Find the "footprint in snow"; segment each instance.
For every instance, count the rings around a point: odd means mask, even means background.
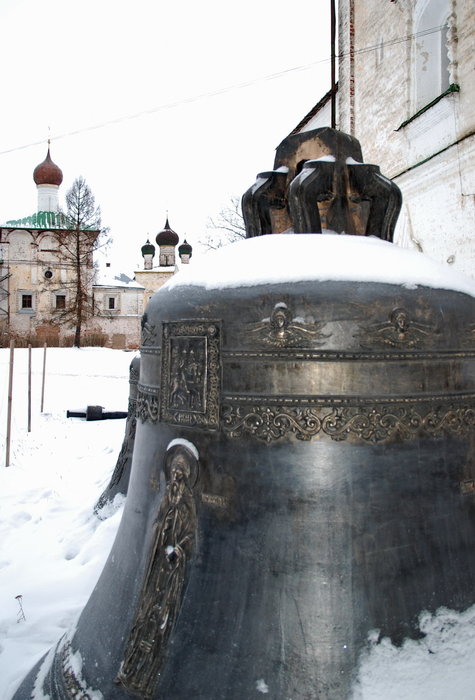
[[[10,522],[13,527],[18,527],[31,520],[32,518],[31,514],[25,511],[19,511],[10,517]]]

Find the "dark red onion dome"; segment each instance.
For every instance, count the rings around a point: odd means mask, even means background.
[[[176,246],[179,241],[179,236],[169,227],[168,217],[167,217],[164,229],[158,233],[156,237],[156,241],[157,245],[162,246]]]
[[[45,160],[34,168],[33,178],[36,185],[61,185],[63,178],[63,174],[61,170],[52,160],[50,156],[50,150],[48,145],[48,151]]]
[[[155,247],[154,245],[150,243],[149,239],[147,239],[146,243],[142,246],[141,250],[142,256],[149,255],[155,256]]]
[[[179,256],[188,255],[191,259],[192,253],[192,247],[191,245],[187,243],[186,239],[185,239],[183,244],[180,245],[178,249]]]

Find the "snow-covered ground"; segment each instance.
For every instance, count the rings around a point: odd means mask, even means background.
[[[66,418],[66,410],[101,404],[107,409],[126,411],[129,391],[128,367],[135,354],[101,348],[47,350],[44,413],[40,414],[43,349],[32,349],[32,431],[27,433],[27,382],[28,350],[16,349],[14,355],[13,413],[10,467],[5,468],[5,440],[7,413],[9,350],[0,349],[0,695],[0,700],[8,700],[27,671],[75,621],[87,600],[103,567],[119,524],[122,511],[120,507],[107,520],[100,520],[93,514],[93,507],[103,488],[108,482],[123,440],[125,420],[111,420],[92,422]],[[26,619],[21,619],[19,594]]]
[[[475,605],[461,614],[442,608],[433,615],[426,612],[421,614],[419,620],[419,628],[425,636],[419,640],[406,640],[401,647],[394,646],[388,639],[378,640],[378,634],[374,632],[368,641],[368,647],[362,658],[358,678],[352,700],[473,700],[475,696]]]
[[[111,410],[126,410],[128,395],[128,368],[134,354],[120,351],[87,348],[85,349],[48,349],[44,414],[39,414],[43,349],[32,350],[33,379],[32,432],[27,434],[27,350],[15,350],[11,466],[4,467],[9,350],[0,351],[0,700],[9,700],[24,675],[75,621],[86,602],[103,567],[119,524],[122,511],[120,503],[107,520],[99,520],[93,513],[94,504],[108,482],[121,446],[125,427],[124,420],[90,422],[66,418],[66,410],[100,404]],[[408,641],[399,648],[373,634],[363,657],[352,700],[448,700],[473,700],[475,696],[475,607],[461,614],[441,609],[435,615],[422,614],[420,624],[426,636],[417,641]],[[470,294],[473,283],[463,282]]]

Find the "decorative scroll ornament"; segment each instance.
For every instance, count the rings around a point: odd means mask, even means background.
[[[252,404],[248,405],[224,404],[222,411],[223,430],[231,437],[250,435],[267,442],[293,435],[299,440],[309,440],[315,437],[328,436],[333,440],[340,441],[355,438],[365,442],[377,443],[398,439],[411,439],[421,436],[439,437],[445,434],[467,435],[475,429],[475,397],[468,403],[457,404],[452,398],[452,403],[426,403],[422,405],[417,402],[412,403],[408,400],[395,403],[374,402],[359,406],[288,406],[275,404],[265,405]]]
[[[279,302],[273,308],[270,318],[267,318],[258,323],[249,324],[247,332],[248,336],[253,336],[258,338],[260,342],[265,345],[278,348],[285,347],[306,347],[310,343],[317,346],[323,344],[319,341],[331,337],[320,332],[324,324],[320,323],[307,324],[301,319],[296,318],[292,320],[292,314],[285,303]]]
[[[436,330],[434,326],[418,322],[412,319],[409,312],[405,309],[401,307],[392,310],[389,316],[388,322],[378,323],[364,327],[355,337],[359,340],[361,347],[365,348],[372,347],[385,347],[417,349],[425,347],[433,343]]]
[[[141,385],[139,385],[137,396],[137,417],[143,422],[148,422],[155,423],[158,421],[159,413],[159,394],[158,389]]]
[[[131,366],[129,373],[129,383],[132,384],[137,384],[139,379],[140,370],[140,366]]]
[[[148,322],[148,317],[146,312],[142,318],[141,324],[142,332],[142,346],[150,346],[155,344],[156,340],[156,329],[155,325]]]
[[[72,651],[70,642],[68,641],[63,648],[60,656],[62,665],[64,687],[67,693],[67,697],[76,700],[92,700],[97,696],[97,692],[87,686],[80,674],[76,670],[72,660]]]
[[[184,321],[163,324],[162,370],[161,378],[160,420],[174,424],[215,429],[219,427],[219,404],[221,371],[220,356],[220,322],[202,322]]]
[[[55,690],[55,696],[64,700],[93,700],[103,697],[101,691],[89,687],[82,675],[82,659],[79,652],[72,653],[71,639],[65,634],[58,642],[50,667],[40,685],[42,692],[40,697],[50,697],[50,691]],[[35,685],[39,683],[42,672],[40,668]]]
[[[157,520],[152,533],[152,545],[143,586],[133,624],[117,679],[125,688],[144,697],[151,697],[165,659],[167,644],[180,610],[186,577],[187,563],[194,550],[197,526],[196,506],[193,490],[198,474],[198,463],[189,450],[183,446],[176,446],[169,451],[165,466],[167,485]]]

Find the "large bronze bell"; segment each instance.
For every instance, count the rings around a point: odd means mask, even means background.
[[[307,280],[211,288],[205,284],[188,284],[175,278],[173,290],[163,287],[151,298],[143,322],[136,436],[128,494],[121,526],[104,571],[74,630],[31,671],[14,698],[29,699],[33,688],[54,700],[103,697],[112,700],[136,697],[172,700],[245,700],[266,694],[279,700],[349,699],[361,654],[372,629],[398,643],[418,634],[417,615],[443,606],[460,611],[475,603],[475,399],[475,297],[459,291],[373,282]],[[377,210],[389,239],[398,197],[386,183],[383,188],[363,185],[362,212],[339,220],[366,221]],[[261,206],[248,194],[248,215],[260,217]],[[280,201],[290,221],[289,182]],[[291,236],[301,248],[317,237]],[[344,161],[335,171],[338,178],[346,178]],[[254,221],[253,233],[262,229],[262,220]]]

